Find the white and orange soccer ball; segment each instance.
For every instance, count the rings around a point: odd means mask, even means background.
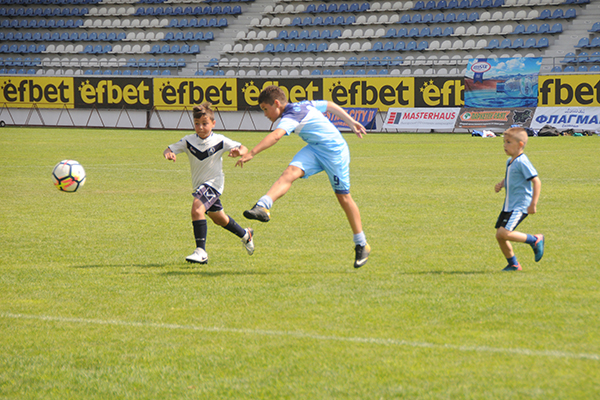
[[[68,192],[75,192],[85,184],[86,176],[85,170],[81,164],[74,160],[63,160],[56,165],[53,170],[52,175],[54,181],[54,185],[61,191]]]

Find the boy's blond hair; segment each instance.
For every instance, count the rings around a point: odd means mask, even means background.
[[[504,134],[505,135],[520,141],[523,142],[523,146],[527,143],[528,139],[528,137],[527,133],[525,129],[521,127],[513,127],[515,128],[510,128],[505,131]]]
[[[211,108],[212,104],[208,102],[206,102],[201,104],[194,107],[193,110],[193,118],[195,119],[199,119],[203,117],[203,116],[207,116],[211,121],[215,121],[214,112]]]
[[[272,85],[268,86],[262,90],[258,98],[258,104],[263,104],[273,105],[276,99],[283,105],[288,102],[285,92],[281,88],[277,86]]]

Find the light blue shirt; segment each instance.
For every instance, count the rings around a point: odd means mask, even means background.
[[[288,103],[285,108],[282,114],[281,119],[277,127],[286,131],[286,136],[293,132],[299,135],[302,140],[320,150],[339,150],[347,145],[340,132],[324,115],[327,109],[328,100],[319,100],[317,101],[304,101],[296,103]]]
[[[539,175],[536,170],[528,158],[525,154],[520,154],[511,163],[511,157],[507,161],[507,165],[505,179],[505,189],[506,193],[503,211],[512,212],[520,212],[527,213],[527,209],[531,202],[533,191],[531,180]]]

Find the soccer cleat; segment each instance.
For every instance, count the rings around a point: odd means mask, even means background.
[[[370,245],[366,244],[365,246],[356,245],[355,248],[355,259],[354,268],[359,268],[366,264],[368,258],[371,251]]]
[[[522,269],[521,265],[519,264],[515,265],[508,265],[502,270],[505,271],[521,271]]]
[[[246,235],[242,238],[242,242],[246,249],[249,255],[252,255],[255,249],[253,241],[253,233],[254,233],[253,229],[247,227],[246,231]]]
[[[193,263],[206,264],[208,261],[208,256],[205,250],[199,247],[195,249],[195,250],[190,256],[186,257],[186,261]]]
[[[538,234],[539,235],[534,235],[537,239],[535,243],[531,245],[533,249],[535,257],[535,261],[538,262],[542,259],[544,253],[544,249],[545,239],[544,235]]]
[[[250,219],[257,220],[263,222],[268,222],[270,219],[270,213],[266,208],[259,206],[255,204],[252,209],[244,211],[243,215],[244,215],[245,218]]]

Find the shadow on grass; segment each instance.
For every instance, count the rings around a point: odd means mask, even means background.
[[[413,272],[401,272],[398,274],[407,275],[476,275],[493,274],[499,271],[415,271]]]
[[[140,268],[162,268],[174,265],[173,264],[167,263],[160,264],[152,263],[147,264],[107,264],[105,265],[101,264],[85,265],[73,266],[72,268],[82,269],[101,268],[123,268],[127,267]]]

